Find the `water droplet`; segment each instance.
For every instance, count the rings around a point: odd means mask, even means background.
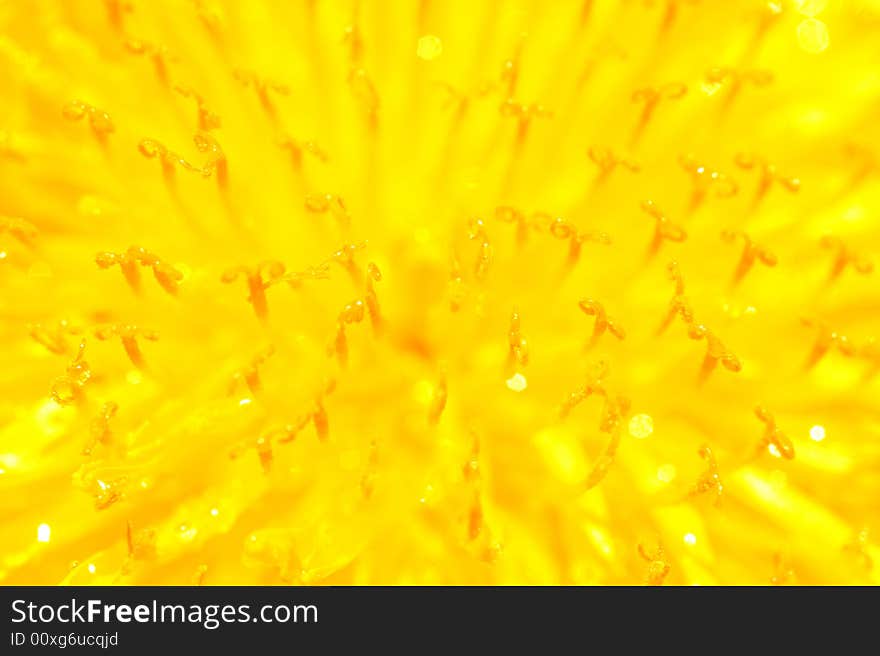
[[[515,373],[511,378],[507,379],[506,384],[509,389],[515,392],[521,392],[527,388],[527,379],[520,373]]]
[[[439,57],[443,52],[442,41],[437,36],[431,35],[425,35],[418,40],[417,53],[418,57],[426,61],[431,61]]]
[[[830,41],[828,30],[824,22],[814,18],[809,18],[804,20],[798,25],[797,33],[798,42],[801,48],[807,52],[815,54],[823,52],[829,47]]]
[[[670,464],[666,464],[661,466],[658,470],[657,475],[658,480],[664,483],[668,483],[672,481],[677,476],[677,471],[674,465]]]
[[[632,436],[639,439],[645,439],[653,433],[653,420],[651,416],[646,414],[639,414],[632,417],[629,423],[629,431]]]

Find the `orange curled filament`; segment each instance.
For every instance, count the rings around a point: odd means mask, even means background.
[[[611,238],[607,233],[600,231],[595,231],[579,232],[573,224],[567,220],[561,217],[557,217],[550,223],[549,230],[551,235],[556,238],[562,240],[567,240],[569,244],[568,256],[565,265],[566,270],[572,269],[579,259],[583,244],[589,242],[605,245],[611,245]]]
[[[771,0],[761,5],[759,10],[760,14],[758,18],[756,30],[750,44],[753,51],[757,51],[773,26],[780,21],[784,13],[787,13],[781,0]]]
[[[311,414],[311,418],[316,431],[316,433],[320,441],[326,441],[329,436],[329,419],[325,408],[321,399],[317,399]]]
[[[676,20],[682,0],[664,0],[664,8],[661,26],[661,32],[666,32],[672,27]],[[695,4],[698,0],[683,0],[691,4]],[[648,4],[653,4],[652,0],[648,0]]]
[[[274,105],[270,96],[270,92],[285,96],[291,92],[288,86],[270,79],[259,76],[253,71],[238,69],[233,72],[234,78],[246,88],[253,88],[257,94],[258,98],[264,109],[271,116],[275,116],[275,110]]]
[[[772,83],[774,79],[772,72],[766,70],[752,69],[742,71],[727,67],[715,67],[706,72],[705,79],[708,84],[718,86],[727,85],[729,90],[724,105],[726,109],[739,94],[746,83],[758,87],[764,87]]]
[[[609,372],[609,367],[607,361],[601,360],[592,365],[587,375],[587,380],[585,384],[579,387],[568,395],[559,408],[559,418],[566,418],[575,407],[588,398],[594,395],[598,395],[607,399],[608,395],[605,385],[605,379]]]
[[[675,290],[674,295],[669,304],[667,312],[658,329],[658,334],[662,334],[671,324],[676,316],[680,316],[687,326],[694,323],[694,314],[688,299],[684,294],[685,288],[684,280],[677,262],[673,261],[668,264],[667,269],[668,275],[675,285]]]
[[[243,381],[252,395],[257,396],[262,390],[262,384],[260,376],[260,368],[275,352],[274,346],[270,346],[254,356],[248,364],[234,373],[230,384],[229,395],[233,394],[240,381]]]
[[[626,335],[625,331],[615,320],[608,316],[602,304],[595,300],[585,298],[580,300],[578,305],[582,312],[589,316],[595,317],[593,331],[590,339],[589,346],[593,346],[603,334],[607,331],[622,341]]]
[[[288,443],[293,441],[297,436],[308,424],[312,419],[311,414],[305,414],[294,423],[285,425],[270,432],[269,436],[277,439],[278,443]]]
[[[834,253],[834,258],[829,275],[829,281],[836,280],[849,265],[858,273],[862,275],[867,275],[873,272],[874,268],[873,262],[861,253],[856,251],[851,248],[839,238],[831,235],[827,235],[822,238],[820,243],[821,247]]]
[[[363,320],[365,311],[364,310],[365,306],[363,301],[360,299],[356,299],[356,300],[346,305],[339,316],[339,321],[345,324],[359,323]]]
[[[776,552],[773,556],[773,563],[774,573],[770,580],[772,585],[787,585],[795,579],[795,572],[790,562],[789,557],[780,552]]]
[[[355,67],[349,72],[348,79],[348,83],[352,93],[363,109],[369,121],[371,127],[375,128],[378,117],[378,113],[380,105],[380,101],[378,93],[366,70],[361,67]]]
[[[155,529],[148,528],[135,532],[131,520],[126,523],[126,536],[127,554],[128,560],[144,559],[148,559],[156,555],[156,533]]]
[[[81,329],[72,325],[66,320],[61,320],[54,327],[50,328],[46,327],[39,323],[35,324],[29,326],[29,336],[45,347],[52,353],[60,355],[68,353],[68,346],[67,337],[72,335],[77,336],[82,333]]]
[[[382,281],[382,275],[375,263],[369,262],[366,268],[366,291],[364,300],[373,330],[378,333],[381,329],[382,321],[378,297],[375,290],[375,283]]]
[[[647,585],[654,586],[661,586],[671,569],[671,566],[666,556],[662,545],[658,543],[657,548],[652,552],[648,552],[640,542],[637,548],[640,557],[648,563],[646,578]]]
[[[170,53],[167,47],[163,45],[157,45],[138,39],[133,38],[126,40],[125,45],[126,49],[131,53],[136,55],[149,57],[152,61],[157,76],[162,84],[168,85],[169,81],[169,75],[168,66],[169,62],[177,60]]]
[[[800,188],[800,180],[795,177],[787,177],[780,174],[775,165],[768,163],[766,159],[757,155],[744,153],[738,153],[733,160],[739,168],[746,170],[758,169],[759,173],[759,181],[754,201],[756,205],[766,194],[774,183],[778,183],[784,188],[791,192],[797,192]]]
[[[306,210],[312,213],[318,214],[329,213],[336,219],[343,228],[349,228],[351,219],[344,201],[341,197],[327,193],[325,194],[310,194],[306,196],[304,205]]]
[[[436,425],[439,421],[442,414],[446,406],[448,395],[448,383],[445,375],[441,375],[434,386],[428,410],[428,420],[431,425]]]
[[[7,233],[11,235],[25,246],[32,247],[39,234],[37,227],[25,219],[17,217],[0,216],[0,233]]]
[[[688,497],[694,497],[699,496],[712,491],[715,495],[714,505],[719,505],[723,494],[724,488],[719,472],[716,460],[711,448],[707,445],[702,445],[698,451],[699,456],[706,462],[706,469],[700,476],[690,491]]]
[[[525,104],[519,103],[508,97],[501,105],[499,110],[503,116],[512,117],[517,119],[517,142],[522,143],[525,139],[532,121],[537,118],[551,118],[554,114],[542,105],[537,103]]]
[[[486,231],[484,221],[480,218],[474,217],[469,220],[469,239],[477,241],[479,245],[479,250],[477,259],[474,268],[474,275],[479,280],[483,280],[487,275],[493,259],[493,250],[488,235]]]
[[[615,432],[612,436],[605,450],[593,466],[584,483],[584,490],[591,490],[604,480],[608,473],[614,463],[614,457],[620,444],[620,432]]]
[[[349,71],[347,81],[352,94],[361,105],[367,116],[371,128],[375,129],[377,122],[379,106],[379,96],[363,64],[364,58],[364,43],[361,31],[357,24],[354,22],[345,28],[343,41],[348,47]],[[357,5],[354,13],[358,12]]]
[[[479,490],[475,489],[472,494],[472,499],[468,515],[467,536],[470,541],[474,541],[478,539],[483,531],[485,520]]]
[[[76,356],[66,368],[65,374],[56,378],[51,387],[51,398],[60,405],[69,405],[80,400],[82,396],[83,389],[90,379],[92,374],[90,367],[84,359],[85,339],[80,344]]]
[[[271,439],[270,435],[263,435],[256,440],[255,447],[260,464],[264,472],[268,474],[271,470],[274,458]],[[288,434],[285,429],[281,434],[286,435]]]
[[[283,276],[286,267],[278,261],[264,261],[255,267],[239,266],[226,270],[221,277],[221,282],[228,284],[233,282],[240,277],[245,278],[249,294],[247,299],[251,304],[258,318],[264,321],[268,316],[268,308],[266,294],[266,289]]]
[[[208,31],[215,35],[219,34],[223,25],[223,13],[218,5],[207,0],[192,0],[199,19]]]
[[[115,131],[115,127],[109,114],[97,108],[78,100],[75,100],[65,105],[62,110],[62,113],[65,118],[72,121],[77,121],[82,119],[87,116],[90,127],[96,137],[99,141],[104,141],[108,135]]]
[[[813,368],[833,347],[846,356],[851,357],[857,355],[857,347],[844,335],[832,329],[824,322],[816,319],[802,318],[801,323],[806,326],[815,329],[816,337],[813,347],[805,363],[805,371]]]
[[[449,304],[451,312],[458,312],[467,295],[467,287],[463,279],[460,262],[454,255],[451,260],[451,264],[449,278],[447,285],[447,291],[449,299]]]
[[[109,22],[117,31],[122,31],[125,14],[132,12],[134,8],[132,3],[128,0],[104,0],[105,8],[107,12]]]
[[[646,200],[641,203],[641,209],[655,219],[655,228],[648,252],[649,257],[655,256],[664,242],[669,241],[675,243],[679,243],[684,242],[687,238],[687,233],[684,228],[674,223],[669,219],[666,216],[654,202],[650,200]]]
[[[354,243],[348,243],[344,244],[330,256],[329,261],[338,265],[348,272],[355,285],[359,287],[363,283],[362,276],[362,272],[355,261],[354,257],[357,252],[366,248],[367,244],[365,241]]]
[[[270,428],[261,435],[255,441],[237,446],[230,453],[230,458],[235,459],[239,457],[245,449],[251,447],[255,448],[262,468],[265,473],[269,473],[272,467],[274,456],[273,444],[287,444],[293,442],[302,431],[312,422],[315,426],[317,435],[322,442],[328,438],[329,425],[323,403],[319,397],[311,410],[294,421],[294,422]]]
[[[486,90],[481,90],[473,94],[469,94],[456,88],[451,84],[444,82],[436,82],[437,86],[443,90],[445,98],[444,97],[443,108],[455,108],[455,117],[458,121],[465,115],[470,105],[473,96],[482,96],[486,94]]]
[[[679,100],[687,94],[687,86],[679,82],[675,82],[656,87],[646,87],[634,91],[631,98],[634,103],[641,103],[642,107],[636,127],[631,138],[631,143],[635,144],[641,137],[660,103],[665,100]]]
[[[609,176],[616,168],[621,167],[632,173],[638,173],[641,169],[640,165],[636,162],[628,158],[618,156],[608,148],[597,146],[593,146],[588,149],[587,153],[589,158],[599,169],[599,181],[603,180]]]
[[[97,489],[94,494],[95,500],[95,508],[98,510],[104,510],[116,503],[124,498],[124,488],[129,481],[124,477],[120,477],[106,482],[99,479],[95,481]]]
[[[178,284],[183,278],[183,274],[177,269],[142,247],[136,246],[130,246],[124,253],[102,252],[97,254],[95,260],[97,265],[102,269],[107,269],[115,265],[119,265],[126,280],[134,292],[139,294],[142,290],[138,265],[152,268],[154,276],[161,287],[171,295],[176,295],[178,290]]]
[[[305,270],[286,273],[279,277],[267,281],[267,287],[284,282],[288,284],[292,289],[301,289],[305,281],[310,280],[324,280],[330,278],[329,271],[329,262],[326,261],[316,266],[308,266]]]
[[[202,168],[192,164],[176,152],[170,150],[163,144],[157,141],[150,139],[144,139],[139,142],[138,147],[139,152],[145,157],[149,159],[157,158],[162,166],[163,173],[167,181],[173,177],[177,166],[206,177],[211,175],[213,169]]]
[[[296,140],[289,136],[285,135],[279,139],[279,147],[289,152],[293,166],[297,170],[301,169],[304,155],[308,154],[314,157],[323,163],[329,162],[329,157],[325,151],[317,144],[313,141],[306,141]]]
[[[203,97],[192,88],[179,85],[175,85],[174,90],[184,97],[194,99],[197,109],[197,123],[199,131],[209,131],[221,127],[222,123],[220,116],[211,110],[207,105]]]
[[[146,364],[138,342],[138,338],[144,339],[150,341],[158,341],[158,333],[151,330],[144,330],[133,324],[112,324],[114,325],[100,327],[94,330],[95,337],[102,341],[108,340],[114,337],[118,337],[121,341],[124,349],[130,360],[135,366],[141,369],[146,369]]]
[[[630,401],[625,397],[618,396],[613,398],[606,394],[599,429],[603,432],[609,433],[611,437],[607,446],[592,468],[585,481],[584,487],[587,491],[599,484],[607,475],[614,462],[621,439],[621,432],[620,428],[623,420],[629,411]]]
[[[631,407],[631,402],[627,397],[619,396],[613,397],[605,393],[605,399],[599,426],[600,431],[611,434],[618,432]]]
[[[759,453],[765,449],[770,449],[773,454],[789,460],[793,459],[795,455],[794,447],[791,441],[777,425],[774,417],[767,409],[762,406],[755,407],[755,414],[760,421],[765,424],[765,430],[758,447]]]
[[[116,414],[118,410],[118,405],[114,402],[107,402],[103,406],[100,414],[92,420],[90,427],[90,440],[82,451],[83,455],[90,455],[97,444],[105,445],[111,441],[112,436],[112,432],[110,428],[110,422]]]
[[[529,346],[526,338],[522,335],[521,328],[521,321],[518,309],[514,308],[511,316],[508,334],[508,366],[517,365],[521,367],[528,364],[529,356]]]
[[[525,44],[525,34],[519,38],[515,49],[513,55],[503,62],[500,76],[500,80],[502,87],[502,92],[505,98],[512,98],[516,92],[520,74],[522,54]]]
[[[492,539],[491,533],[485,519],[481,489],[481,473],[479,459],[479,438],[474,434],[470,454],[462,469],[465,483],[470,487],[471,499],[466,518],[466,536],[468,540],[480,559],[489,562],[493,561],[497,556],[500,550],[500,545]]]
[[[218,184],[222,187],[226,187],[228,183],[228,163],[225,154],[216,139],[207,132],[199,132],[194,137],[194,142],[199,153],[209,153],[209,158],[202,169],[202,173],[207,177],[215,173]]]
[[[356,65],[363,60],[364,52],[364,43],[362,33],[355,21],[345,27],[343,34],[342,42],[347,46],[348,52],[348,60],[351,65]],[[355,11],[357,14],[358,8],[356,3]]]
[[[346,333],[346,326],[355,323],[359,323],[363,320],[365,313],[365,302],[361,299],[356,299],[344,307],[337,320],[337,331],[334,339],[333,348],[341,366],[345,367],[348,363],[348,343]]]
[[[706,339],[707,347],[699,376],[699,382],[704,382],[715,368],[719,362],[728,370],[735,373],[741,371],[742,364],[738,357],[724,345],[716,335],[702,324],[690,324],[688,333],[691,338],[697,340]]]
[[[741,231],[731,230],[726,230],[721,233],[721,239],[728,243],[735,243],[738,239],[742,239],[744,243],[743,250],[735,271],[732,282],[733,285],[738,284],[751,269],[757,260],[768,267],[775,267],[778,261],[776,255],[764,247],[756,243],[745,233]]]
[[[372,127],[375,127],[379,108],[379,96],[364,66],[364,40],[360,29],[356,23],[346,26],[342,40],[348,47],[348,84],[355,99],[360,102],[366,113]]]
[[[866,527],[858,531],[854,539],[842,548],[842,552],[847,555],[855,557],[861,566],[866,570],[871,570],[873,567],[873,560],[868,550],[869,542],[869,532]]]
[[[467,459],[462,468],[462,473],[465,481],[470,482],[477,482],[480,476],[480,467],[479,463],[480,447],[479,437],[473,432],[470,451]]]
[[[524,213],[510,206],[498,206],[495,211],[495,218],[505,223],[514,224],[516,227],[516,241],[518,246],[522,247],[527,240],[531,224]]]
[[[196,569],[192,577],[191,585],[197,587],[203,586],[206,576],[208,572],[208,567],[204,564],[200,564]]]
[[[325,387],[316,397],[313,405],[311,409],[307,414],[307,420],[311,420],[319,441],[324,442],[329,438],[329,418],[324,403],[324,398],[335,390],[336,382],[332,380],[327,383]]]
[[[692,177],[693,189],[689,205],[689,211],[694,211],[702,204],[710,190],[714,190],[716,196],[720,198],[732,197],[738,193],[738,185],[731,179],[724,174],[710,168],[700,163],[692,155],[684,155],[679,158],[680,166]]]
[[[677,263],[673,261],[668,266],[668,274],[675,284],[675,294],[668,308],[667,313],[658,330],[659,335],[669,327],[676,316],[680,316],[687,327],[689,338],[696,340],[706,339],[707,349],[698,378],[699,383],[704,382],[716,367],[719,362],[728,370],[734,372],[740,372],[742,364],[735,354],[725,347],[718,337],[704,325],[696,323],[692,309],[688,300],[684,294],[684,281]]]

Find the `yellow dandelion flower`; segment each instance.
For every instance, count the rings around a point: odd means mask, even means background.
[[[565,2],[309,2],[50,0],[0,7],[0,263],[3,359],[0,382],[0,584],[662,584],[878,583],[880,320],[876,260],[880,248],[878,3],[573,0]]]

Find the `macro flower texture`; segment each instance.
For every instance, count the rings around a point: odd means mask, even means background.
[[[0,584],[97,585],[875,585],[880,583],[880,61],[880,3],[876,0],[637,0],[491,1],[6,0],[0,3],[0,334]]]

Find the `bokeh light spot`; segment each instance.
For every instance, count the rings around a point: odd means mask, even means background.
[[[807,52],[815,54],[822,53],[829,47],[830,39],[827,27],[823,21],[813,18],[807,18],[798,25],[797,32],[798,42],[801,48]]]
[[[425,35],[418,40],[417,53],[418,57],[426,61],[431,61],[437,58],[441,55],[443,50],[442,41],[437,36],[431,35]]]
[[[639,439],[643,439],[649,437],[653,432],[653,420],[651,416],[646,414],[639,414],[632,417],[629,423],[629,431],[632,436]]]
[[[520,373],[515,373],[511,378],[506,381],[506,384],[508,388],[515,392],[521,392],[527,388],[527,379]]]

